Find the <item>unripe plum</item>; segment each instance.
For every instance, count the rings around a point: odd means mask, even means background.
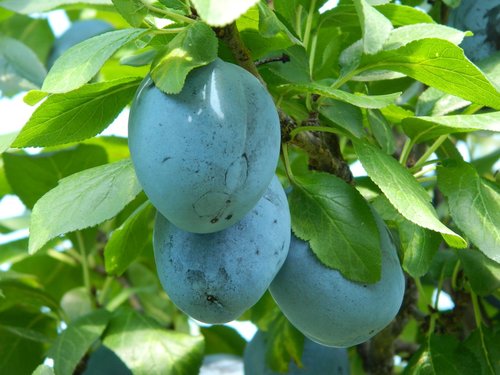
[[[146,77],[138,90],[130,111],[129,122],[129,147],[138,178],[146,194],[160,213],[179,228],[196,233],[209,233],[221,230],[234,224],[249,212],[263,195],[273,176],[277,165],[280,145],[280,126],[277,112],[271,97],[256,78],[240,67],[218,59],[208,65],[194,70],[188,76],[181,92],[175,95],[168,95],[159,90],[150,77]]]
[[[351,281],[343,277],[341,273],[322,264],[312,251],[307,243],[292,236],[289,254],[282,268],[270,286],[271,294],[284,314],[294,326],[312,340],[324,345],[336,347],[349,347],[366,341],[387,326],[396,315],[401,305],[404,293],[405,282],[395,246],[383,221],[375,215],[381,243],[382,255],[382,264],[381,279],[373,284],[364,284]]]
[[[68,30],[55,40],[51,53],[48,59],[47,66],[50,68],[59,57],[70,48],[77,44],[97,35],[113,30],[113,26],[105,21],[94,19],[90,20],[75,21]]]
[[[165,290],[173,302],[184,312],[197,320],[208,323],[224,323],[235,319],[260,299],[281,267],[287,255],[291,236],[290,223],[290,216],[287,199],[279,180],[275,177],[264,195],[257,204],[241,221],[226,229],[215,233],[199,234],[184,231],[169,223],[161,214],[157,214],[154,231],[153,242],[158,275]]]
[[[473,61],[476,61],[484,59],[491,55],[496,51],[500,50],[500,0],[491,0],[487,1],[481,0],[462,0],[457,8],[451,9],[449,15],[448,24],[463,31],[472,31],[474,35],[470,37],[466,37],[460,46],[464,49],[465,54]]]
[[[289,365],[289,370],[284,374],[293,375],[349,375],[349,366],[347,350],[343,348],[333,348],[317,344],[309,339],[305,338],[303,352],[301,359],[302,367],[300,368],[292,361]],[[248,343],[244,353],[244,371],[245,375],[279,375],[280,373],[270,369],[266,362],[266,345],[268,338],[266,333],[262,331],[258,331],[250,342]]]

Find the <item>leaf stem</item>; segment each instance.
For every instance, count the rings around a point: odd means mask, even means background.
[[[295,178],[294,178],[289,158],[288,147],[287,143],[282,143],[282,155],[286,173],[290,182],[295,183]]]
[[[336,134],[340,133],[335,129],[330,127],[322,126],[302,126],[295,128],[290,132],[290,136],[293,140],[297,134],[301,132],[308,131],[314,131],[330,133]]]
[[[99,301],[97,301],[100,306],[104,305],[104,301],[105,302],[111,286],[114,279],[115,278],[111,276],[107,276],[105,279],[103,286],[101,289],[101,291],[97,299]]]
[[[413,146],[413,141],[409,138],[407,138],[402,149],[399,161],[403,166],[406,166],[407,161],[410,153]]]
[[[453,290],[456,290],[457,288],[457,279],[460,268],[461,261],[459,260],[457,260],[456,264],[453,271],[451,281],[451,286]]]
[[[316,4],[316,0],[312,0],[310,4],[310,6],[306,22],[306,26],[305,28],[303,40],[304,46],[306,50],[309,50],[309,43],[313,19],[315,6]]]
[[[427,160],[441,145],[447,139],[448,135],[443,135],[439,137],[438,137],[434,142],[425,152],[417,161],[413,167],[413,168],[417,169],[421,167]]]
[[[161,14],[165,16],[173,21],[178,22],[191,24],[197,21],[193,19],[179,14],[166,9],[159,8],[147,3],[147,0],[140,0],[143,5],[149,10],[155,13]]]
[[[84,285],[91,301],[95,301],[92,293],[92,288],[90,280],[89,264],[88,263],[87,254],[83,238],[81,232],[77,230],[76,235],[78,245],[81,255],[81,259],[83,275]]]
[[[482,318],[477,294],[471,290],[471,297],[476,325],[479,331],[481,340],[481,344],[489,370],[493,375],[495,374],[495,372],[489,358],[487,347],[484,338],[484,333],[482,327]]]
[[[438,159],[433,159],[425,162],[423,164],[416,168],[414,167],[409,168],[409,171],[412,173],[417,173],[419,169],[427,165],[434,164],[436,164],[440,162],[440,160]],[[434,168],[435,170],[435,167]]]
[[[437,168],[436,167],[435,165],[431,165],[426,168],[424,168],[417,172],[412,175],[416,178],[418,178],[424,175],[429,172],[433,171]]]
[[[156,34],[176,34],[181,32],[185,30],[184,26],[179,28],[163,29],[154,29],[153,33],[154,32]]]
[[[430,176],[428,177],[422,177],[417,179],[417,180],[419,183],[428,182],[433,182],[437,181],[437,176]]]

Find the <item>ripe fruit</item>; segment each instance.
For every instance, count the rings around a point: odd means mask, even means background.
[[[295,363],[291,362],[289,365],[288,375],[345,375],[349,374],[349,365],[347,351],[343,348],[333,348],[321,345],[305,338],[303,353],[301,359],[303,367],[299,368]],[[268,338],[265,332],[258,331],[246,347],[244,355],[244,361],[245,375],[279,375],[279,373],[270,369],[266,362],[266,346]]]
[[[89,38],[96,36],[109,31],[113,30],[113,26],[106,22],[94,19],[90,20],[77,21],[72,24],[70,28],[57,39],[55,41],[50,55],[48,59],[47,66],[50,68],[59,57],[70,48]]]
[[[462,0],[457,8],[450,10],[448,24],[456,28],[466,31],[468,30],[473,32],[474,36],[465,38],[461,45],[465,53],[471,60],[476,61],[481,60],[493,54],[495,51],[500,50],[500,0],[492,0],[488,1],[480,0]]]
[[[211,233],[227,228],[237,222],[252,209],[264,193],[274,174],[278,159],[280,144],[280,126],[274,103],[265,89],[255,77],[240,67],[218,59],[212,63],[195,70],[188,75],[183,91],[176,95],[166,95],[157,88],[148,76],[139,88],[130,111],[129,122],[129,147],[139,180],[146,194],[160,213],[179,228],[196,233]]]
[[[207,234],[197,234],[184,231],[171,224],[159,213],[156,218],[153,241],[158,275],[165,290],[173,302],[187,314],[196,319],[208,323],[224,323],[235,319],[260,299],[281,267],[286,257],[290,241],[290,217],[287,199],[279,180],[275,177],[264,195],[253,209],[239,222],[223,231]]]
[[[282,311],[294,326],[312,340],[324,345],[338,347],[349,347],[366,341],[387,326],[397,313],[401,305],[404,293],[404,277],[394,244],[383,221],[375,214],[381,241],[382,255],[382,271],[381,280],[374,284],[361,284],[347,280],[337,271],[326,267],[317,259],[307,243],[292,236],[289,254],[282,268],[270,286],[270,292]]]

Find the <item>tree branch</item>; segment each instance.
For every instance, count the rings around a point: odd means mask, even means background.
[[[363,361],[363,366],[368,375],[388,375],[393,373],[394,361],[394,357],[396,350],[401,351],[401,346],[398,347],[396,339],[402,332],[407,323],[410,319],[417,304],[418,298],[418,291],[416,286],[411,277],[406,276],[406,287],[402,306],[396,317],[391,324],[370,340],[362,344],[358,345],[357,349]],[[414,347],[411,348],[407,347],[405,351],[414,350],[419,349]]]
[[[336,175],[349,183],[353,183],[353,176],[347,164],[341,154],[338,138],[335,134],[326,134],[318,132],[301,132],[292,140],[289,133],[300,125],[291,117],[278,108],[281,127],[282,141],[287,143],[290,142],[303,149],[309,154],[309,165],[311,169],[327,172]],[[238,64],[244,68],[260,80],[266,88],[266,84],[261,76],[251,56],[250,52],[241,39],[241,38],[235,23],[229,25],[221,28],[214,28],[215,32],[219,39],[226,43]],[[315,124],[319,126],[319,119],[317,113],[311,113],[311,118],[306,120],[308,125]]]

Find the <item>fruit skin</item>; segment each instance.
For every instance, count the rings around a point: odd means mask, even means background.
[[[462,0],[458,7],[450,10],[448,24],[453,27],[466,31],[471,31],[475,34],[470,37],[466,37],[460,46],[464,49],[465,54],[473,61],[478,61],[486,58],[491,55],[496,51],[500,50],[500,0]]]
[[[289,370],[284,374],[293,375],[349,375],[349,366],[347,350],[343,348],[333,348],[321,345],[305,338],[303,353],[301,359],[303,367],[299,368],[293,361],[289,365]],[[266,343],[268,339],[267,334],[259,330],[248,344],[244,353],[244,371],[245,375],[278,375],[281,373],[271,370],[266,363]]]
[[[77,21],[72,24],[70,28],[57,39],[55,41],[51,52],[46,65],[50,68],[59,57],[70,48],[89,38],[96,36],[114,29],[112,25],[104,21],[103,20],[92,20],[87,20]]]
[[[130,111],[129,122],[129,147],[138,178],[145,192],[153,204],[167,219],[180,228],[194,233],[210,233],[224,229],[236,223],[252,209],[264,193],[274,174],[278,160],[280,145],[280,125],[275,106],[269,94],[256,78],[238,66],[217,59],[208,65],[194,70],[188,76],[183,90],[178,95],[166,95],[157,88],[150,77],[146,77],[138,90]]]
[[[207,234],[197,234],[184,231],[169,223],[161,214],[157,214],[153,238],[154,251],[158,274],[163,287],[173,302],[185,313],[202,322],[218,324],[234,320],[260,299],[283,264],[288,252],[291,234],[290,225],[290,215],[286,196],[280,183],[275,176],[268,189],[256,206],[242,220],[231,227],[219,232]]]
[[[336,347],[349,347],[366,341],[387,326],[396,315],[402,303],[405,285],[404,277],[394,244],[383,221],[375,214],[376,222],[380,235],[382,254],[382,267],[381,280],[374,284],[362,284],[347,280],[338,271],[328,268],[319,261],[306,242],[292,236],[289,254],[282,268],[270,286],[271,294],[284,314],[295,327],[312,340],[324,345]]]

